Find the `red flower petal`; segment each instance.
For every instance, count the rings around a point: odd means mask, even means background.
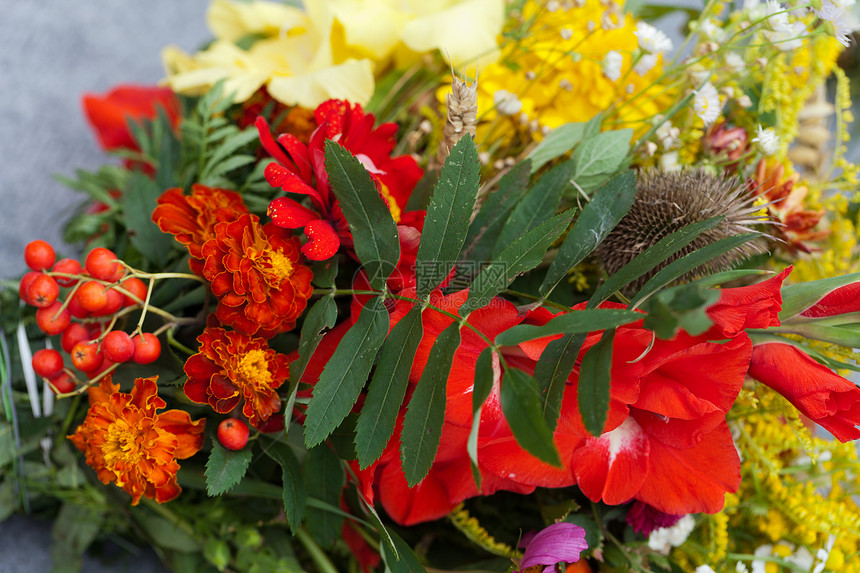
[[[340,240],[334,229],[328,221],[318,219],[311,221],[305,226],[304,231],[309,240],[306,244],[302,246],[301,250],[308,259],[321,261],[326,260],[335,255],[340,245]]]
[[[591,437],[586,439],[585,445],[575,452],[573,458],[573,466],[579,486],[585,495],[594,502],[602,499],[605,503],[612,505],[626,502],[634,497],[645,482],[649,469],[650,442],[638,423],[632,418],[628,418],[620,427],[597,438]]]
[[[277,226],[292,229],[301,228],[313,221],[319,219],[319,215],[315,212],[303,206],[296,201],[287,197],[279,197],[270,202],[267,213],[272,219]]]
[[[748,328],[764,328],[780,325],[778,314],[781,309],[782,302],[780,289],[784,280],[791,272],[793,267],[789,266],[777,275],[756,284],[744,287],[721,289],[719,301],[707,309],[708,316],[715,322],[714,326],[708,333],[708,338],[732,338]]]
[[[856,282],[839,288],[829,293],[816,304],[800,313],[804,317],[814,318],[827,317],[860,311],[860,282]]]

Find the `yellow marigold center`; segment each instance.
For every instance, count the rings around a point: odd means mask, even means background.
[[[236,370],[240,377],[239,383],[249,384],[258,389],[268,389],[272,381],[272,375],[268,369],[268,362],[265,351],[260,349],[253,349],[242,355],[238,362]]]
[[[385,201],[391,213],[393,219],[395,223],[399,223],[401,219],[401,210],[395,199],[392,197],[388,188],[382,181],[378,181],[379,192]]]
[[[293,272],[293,261],[280,250],[273,250],[268,253],[268,275],[277,277],[279,280],[290,277]]]
[[[107,468],[113,468],[119,463],[127,465],[135,465],[144,457],[140,443],[143,437],[139,429],[130,426],[124,420],[118,420],[109,426],[102,450]]]

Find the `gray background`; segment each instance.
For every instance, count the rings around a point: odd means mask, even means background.
[[[23,247],[34,238],[48,240],[64,255],[75,252],[60,242],[61,228],[71,211],[84,197],[53,180],[53,174],[72,175],[76,168],[95,169],[106,161],[85,120],[80,102],[83,92],[103,93],[118,83],[155,84],[163,75],[159,50],[172,43],[191,51],[209,39],[204,16],[208,0],[149,0],[132,2],[115,0],[0,0],[0,195],[0,278],[14,278],[24,272]],[[50,524],[20,515],[0,523],[0,573],[42,573],[50,570]],[[128,556],[107,566],[89,557],[82,568],[88,573],[131,571],[145,573],[163,571],[154,555],[147,551],[137,557]]]

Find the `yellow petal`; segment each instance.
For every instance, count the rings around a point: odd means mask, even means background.
[[[226,40],[234,42],[250,34],[262,34],[268,36],[274,36],[296,29],[304,29],[308,26],[307,18],[302,10],[282,4],[265,1],[241,2],[236,2],[228,0],[214,0],[207,11],[207,24],[217,39]]]
[[[373,93],[374,83],[372,64],[369,60],[358,60],[350,59],[342,64],[287,77],[273,77],[268,84],[268,91],[274,99],[288,105],[297,105],[309,109],[313,109],[322,102],[332,98],[345,99],[355,103],[366,105]]]
[[[360,50],[365,54],[377,60],[388,58],[400,40],[403,28],[407,19],[407,14],[392,5],[391,1],[381,0],[333,0],[332,6],[333,15],[344,29],[346,44],[352,48]]]
[[[470,64],[480,59],[481,64],[488,63],[498,58],[497,38],[501,32],[504,20],[504,2],[500,0],[468,0],[454,3],[444,9],[418,15],[404,26],[401,38],[404,44],[414,51],[423,52],[439,49],[448,61],[455,65]]]

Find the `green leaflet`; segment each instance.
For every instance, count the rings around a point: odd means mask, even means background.
[[[597,188],[621,168],[630,148],[630,141],[634,130],[629,129],[602,132],[586,139],[578,146],[571,159],[575,163],[574,181],[581,189],[587,193]]]
[[[526,160],[515,166],[501,178],[498,189],[489,195],[469,227],[464,249],[461,254],[461,260],[465,262],[482,262],[488,258],[498,235],[513,209],[528,190],[529,172],[530,161]]]
[[[408,409],[404,417],[401,439],[401,462],[408,485],[412,487],[421,481],[429,471],[439,446],[445,413],[447,381],[454,355],[460,342],[459,323],[454,322],[441,332],[432,347],[425,368],[410,400]]]
[[[387,572],[396,573],[425,573],[425,569],[410,546],[398,535],[393,530],[386,530],[396,550],[396,554],[387,543],[381,544],[381,555],[385,564]]]
[[[503,227],[492,252],[492,257],[496,256],[516,239],[524,233],[531,230],[554,215],[559,207],[563,195],[567,189],[571,187],[570,180],[574,166],[572,162],[568,161],[552,168],[539,179],[516,206]]]
[[[589,349],[585,354],[582,360],[578,384],[578,405],[585,427],[592,435],[597,436],[602,435],[608,414],[610,395],[612,348],[615,332],[613,328],[605,331],[599,342]]]
[[[333,295],[327,295],[318,300],[307,313],[302,326],[297,360],[291,364],[290,373],[293,384],[298,384],[310,359],[323,336],[322,331],[335,325],[337,317],[337,306]]]
[[[485,306],[519,274],[527,271],[538,265],[549,247],[566,229],[574,215],[573,210],[568,210],[543,223],[517,239],[484,267],[470,286],[469,297],[459,310],[460,315],[465,317],[474,310]]]
[[[389,210],[380,196],[369,174],[359,160],[338,144],[330,140],[325,141],[326,168],[331,188],[338,200],[353,236],[356,254],[361,262],[374,289],[383,290],[387,279],[397,264],[400,254],[400,248],[397,228]]]
[[[212,497],[220,495],[230,490],[243,479],[252,458],[252,448],[246,447],[238,451],[230,451],[221,446],[217,440],[213,440],[213,446],[205,469],[206,487],[207,495]]]
[[[578,264],[598,246],[627,213],[631,207],[635,198],[635,173],[631,170],[615,176],[594,194],[591,201],[583,208],[573,227],[564,240],[549,268],[540,289],[542,295],[546,297],[566,275],[569,270]]]
[[[324,503],[312,506],[307,503],[306,516],[306,526],[309,532],[322,546],[327,548],[331,547],[336,540],[340,539],[343,522],[342,516],[325,508],[320,508],[319,505],[327,505],[337,509],[341,498],[343,487],[346,483],[344,469],[339,458],[327,445],[323,444],[309,450],[305,462],[304,474],[306,490],[309,497],[319,500]]]
[[[646,273],[686,246],[702,233],[718,225],[725,218],[721,217],[714,217],[709,219],[690,224],[679,230],[663,238],[635,258],[610,277],[598,287],[588,302],[588,307],[592,308],[606,300],[614,293]]]
[[[480,181],[480,164],[472,137],[463,137],[456,143],[442,168],[428,207],[416,260],[417,297],[423,299],[444,280],[458,259],[465,240]]]
[[[631,303],[631,308],[636,308],[640,302],[681,276],[691,271],[704,263],[729,251],[761,235],[761,233],[753,232],[733,236],[718,240],[680,258],[667,265],[650,278],[637,294]]]
[[[127,226],[128,237],[137,250],[152,263],[160,267],[166,266],[168,258],[174,245],[174,240],[172,236],[162,232],[151,219],[151,215],[157,204],[157,200],[161,192],[154,182],[146,176],[139,172],[133,172],[130,177],[121,197],[122,206]]]
[[[283,489],[283,501],[286,515],[291,531],[295,534],[304,516],[307,493],[300,465],[289,445],[285,443],[267,439],[263,445],[264,452],[282,467]]]
[[[477,447],[480,419],[483,406],[493,387],[494,375],[492,364],[492,348],[487,347],[480,354],[476,364],[475,375],[472,397],[472,404],[473,418],[472,425],[467,442],[467,450],[474,479],[479,491],[481,486],[481,476],[478,464],[478,454]]]
[[[362,469],[366,468],[381,455],[393,432],[397,416],[405,395],[412,363],[423,333],[420,307],[413,307],[392,329],[381,351],[380,358],[369,386],[365,404],[370,406],[362,409],[356,427],[355,442],[357,458]]]
[[[560,466],[561,462],[553,443],[552,432],[546,423],[540,409],[540,395],[530,376],[521,370],[510,369],[505,371],[500,390],[500,400],[504,415],[518,443],[527,451],[542,460],[556,466]]]
[[[582,139],[586,131],[586,122],[570,123],[559,126],[548,133],[544,138],[529,154],[526,158],[531,160],[531,173],[534,174],[545,164],[573,149]]]
[[[531,325],[523,324],[515,326],[499,334],[495,340],[495,344],[511,346],[530,340],[558,334],[586,333],[615,327],[634,322],[643,318],[644,314],[629,310],[619,309],[589,309],[573,311],[557,316],[543,325]]]
[[[389,317],[380,297],[374,297],[364,307],[355,323],[344,336],[326,365],[315,387],[306,412],[305,429],[305,442],[308,447],[312,447],[322,442],[337,428],[351,410],[364,386],[378,350],[384,341],[389,329]]]
[[[575,364],[579,352],[586,337],[586,332],[576,334],[567,334],[547,345],[536,365],[534,376],[535,383],[542,397],[541,412],[549,428],[554,430],[557,423],[566,382]]]

